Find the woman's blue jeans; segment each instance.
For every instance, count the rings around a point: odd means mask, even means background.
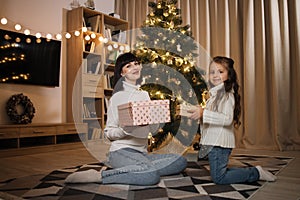
[[[253,182],[258,180],[259,178],[259,174],[258,170],[254,167],[240,168],[227,168],[228,163],[230,154],[231,154],[232,148],[213,147],[209,153],[208,152],[208,156],[210,167],[210,172],[212,180],[217,184],[229,184],[238,183]]]
[[[124,184],[141,185],[150,185],[157,184],[160,180],[160,176],[170,175],[179,173],[186,168],[187,164],[187,160],[183,157],[179,155],[173,154],[152,154],[144,153],[128,148],[124,148],[113,152],[109,152],[108,161],[108,165],[114,169],[102,171],[102,180],[103,184],[114,183]]]

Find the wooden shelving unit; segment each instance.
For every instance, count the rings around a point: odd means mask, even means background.
[[[67,12],[67,31],[72,34],[71,38],[67,40],[67,122],[88,123],[88,138],[92,137],[94,129],[99,129],[103,130],[105,126],[106,117],[106,104],[108,96],[112,93],[111,83],[107,81],[112,78],[114,67],[114,62],[117,55],[115,52],[119,52],[119,48],[113,48],[114,44],[125,47],[127,38],[125,31],[128,30],[129,25],[127,21],[110,16],[100,12],[83,7],[78,7]],[[79,31],[79,36],[74,36],[75,31]],[[113,33],[119,33],[114,36],[110,35]],[[83,29],[87,27],[87,32]],[[90,36],[90,39],[85,38]],[[112,52],[115,55],[112,57]]]
[[[88,138],[88,128],[87,124],[83,123],[79,124],[69,123],[64,123],[50,124],[46,123],[44,124],[37,124],[15,125],[0,125],[0,156],[5,154],[10,155],[14,154],[18,155],[19,153],[32,152],[37,148],[63,145],[68,144],[74,144],[80,142],[85,142]]]

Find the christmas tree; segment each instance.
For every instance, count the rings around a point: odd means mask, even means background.
[[[202,103],[202,94],[207,88],[206,84],[203,78],[204,71],[197,67],[195,59],[199,56],[197,52],[198,46],[192,36],[189,25],[182,26],[181,10],[176,7],[177,0],[163,0],[156,2],[149,2],[149,6],[151,10],[141,28],[142,35],[138,36],[134,51],[135,55],[140,59],[143,66],[143,73],[144,83],[141,88],[149,92],[151,99],[170,99],[171,123],[162,124],[157,134],[150,139],[150,151],[154,149],[158,149],[170,135],[175,136],[180,143],[185,146],[189,146],[193,138],[198,131],[198,122],[179,115],[178,106],[184,103],[196,105]]]

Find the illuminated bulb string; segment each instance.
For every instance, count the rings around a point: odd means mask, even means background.
[[[87,27],[83,27],[78,30],[75,30],[70,32],[66,32],[54,34],[49,33],[45,34],[42,33],[38,31],[31,31],[34,32],[37,39],[39,39],[44,36],[45,38],[49,41],[54,38],[57,40],[61,40],[63,37],[63,35],[66,39],[70,39],[73,35],[76,37],[80,36],[81,32],[82,31],[85,36],[84,38],[86,41],[95,40],[98,38],[99,41],[104,43],[109,51],[116,50],[125,51],[123,50],[129,51],[130,49],[129,45],[114,43],[116,42],[110,42],[112,44],[108,44],[110,39],[104,37],[100,34],[96,34],[87,30]],[[0,19],[0,23],[5,26],[9,26],[9,24],[13,24],[15,30],[19,32],[24,31],[22,32],[26,35],[30,35],[31,33],[30,29],[26,28],[25,28],[20,24],[7,19],[8,18],[3,17]]]
[[[19,54],[12,53],[11,55],[7,56],[1,57],[0,62],[0,64],[9,63],[18,61],[22,61],[26,59],[26,58],[25,54]],[[5,77],[1,79],[0,78],[0,82],[6,82],[10,80],[17,80],[21,79],[25,80],[29,79],[30,74],[26,74],[20,73],[21,74],[17,74],[10,77]],[[19,43],[10,43],[12,44],[8,44],[0,46],[0,49],[3,49],[18,48]]]

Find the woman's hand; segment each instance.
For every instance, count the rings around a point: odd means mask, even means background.
[[[195,106],[197,107],[187,111],[189,113],[191,113],[190,118],[196,120],[198,120],[203,117],[203,108],[199,105],[200,106]]]

